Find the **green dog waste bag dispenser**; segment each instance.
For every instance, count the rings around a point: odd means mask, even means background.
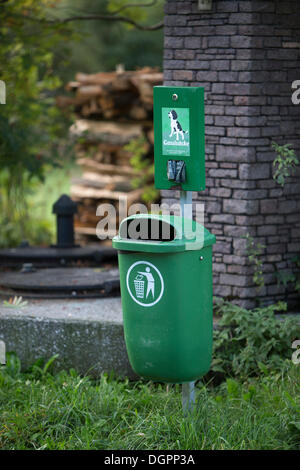
[[[138,214],[127,218],[121,222],[118,236],[113,239],[113,245],[118,251],[125,340],[131,366],[138,375],[151,380],[172,383],[183,383],[197,380],[209,370],[212,353],[212,246],[215,242],[215,236],[197,222],[179,216]]]

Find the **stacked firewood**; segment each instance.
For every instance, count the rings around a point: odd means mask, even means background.
[[[132,182],[138,176],[136,170],[131,166],[130,161],[132,154],[125,146],[134,140],[141,139],[145,156],[153,159],[153,86],[162,84],[163,76],[156,70],[148,67],[135,71],[125,71],[120,69],[115,72],[103,72],[89,75],[78,73],[73,81],[68,84],[66,89],[71,92],[71,96],[60,96],[57,100],[58,106],[63,108],[73,106],[78,118],[71,127],[70,132],[76,143],[76,149],[77,161],[82,170],[82,175],[72,181],[71,192],[72,199],[78,203],[78,213],[75,219],[75,230],[78,236],[96,236],[96,226],[100,219],[96,214],[97,207],[104,203],[114,204],[118,219],[119,200],[126,197],[128,205],[140,201],[143,188],[134,189]]]

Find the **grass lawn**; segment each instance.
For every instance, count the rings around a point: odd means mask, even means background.
[[[186,417],[182,415],[180,386],[171,386],[142,382],[131,382],[103,375],[98,381],[85,377],[81,377],[73,370],[52,375],[46,368],[35,366],[29,372],[21,373],[19,360],[13,354],[0,370],[0,449],[102,449],[111,450],[126,449],[168,450],[223,449],[300,449],[300,392],[299,388],[300,368],[289,362],[284,373],[264,376],[242,385],[230,378],[216,389],[197,384],[197,403],[193,415]]]

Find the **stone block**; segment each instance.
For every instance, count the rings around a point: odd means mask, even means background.
[[[185,70],[174,70],[173,72],[173,76],[174,80],[178,80],[191,81],[193,78],[193,71]]]
[[[214,37],[209,37],[208,40],[208,47],[211,48],[224,48],[229,47],[229,38],[225,36],[216,36]]]
[[[187,49],[200,49],[201,47],[201,38],[199,37],[187,37],[189,38],[185,38],[184,43],[184,47]]]
[[[197,80],[202,82],[216,82],[217,80],[217,72],[215,71],[198,71],[196,77]]]
[[[258,163],[252,164],[242,163],[239,168],[239,178],[242,179],[260,179],[269,178],[270,176],[271,171],[270,164],[266,163]]]
[[[223,212],[225,213],[238,214],[244,214],[253,215],[258,213],[259,205],[258,201],[240,200],[228,199],[224,199],[223,202]]]
[[[226,273],[226,274],[221,273],[220,276],[220,284],[228,285],[233,286],[238,286],[242,287],[250,286],[253,282],[251,276],[242,276],[235,274],[230,274]]]
[[[237,170],[229,169],[212,169],[214,170],[210,170],[209,175],[214,178],[228,178],[226,177],[232,178],[236,178],[237,176]]]
[[[121,303],[119,298],[94,299],[87,299],[83,302],[79,300],[41,300],[37,302],[30,300],[25,307],[19,307],[12,310],[4,307],[0,307],[0,338],[6,342],[6,351],[15,351],[20,358],[23,368],[27,368],[40,358],[50,359],[55,353],[59,355],[53,364],[55,370],[66,370],[73,368],[83,375],[88,374],[98,378],[103,372],[113,371],[121,376],[136,377],[129,364],[124,338]]]
[[[217,145],[216,148],[216,157],[217,161],[240,162],[246,162],[250,160],[251,156],[254,156],[254,149],[245,147],[233,146],[225,146]]]

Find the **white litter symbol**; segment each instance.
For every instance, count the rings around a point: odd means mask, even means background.
[[[144,276],[147,280],[147,286],[146,299],[147,299],[151,291],[152,297],[154,300],[155,282],[155,281],[150,269],[150,267],[146,267],[144,272],[139,271],[139,273],[136,277],[134,281],[136,294],[137,298],[144,298],[145,283],[144,278]]]
[[[162,297],[164,289],[164,282],[160,272],[153,264],[145,261],[140,261],[133,264],[128,270],[126,278],[127,288],[130,295],[135,302],[142,306],[149,307],[156,304]]]

